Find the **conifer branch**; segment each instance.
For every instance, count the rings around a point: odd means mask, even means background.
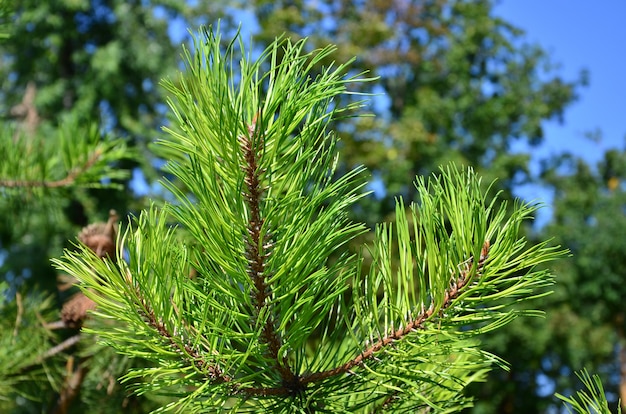
[[[98,149],[91,154],[91,155],[84,164],[73,169],[68,172],[65,177],[57,180],[48,181],[44,180],[18,180],[4,179],[0,180],[0,187],[13,188],[54,188],[67,187],[73,185],[77,179],[97,163],[103,153]]]
[[[302,385],[325,380],[331,377],[348,373],[355,367],[363,364],[366,360],[374,358],[375,354],[391,344],[400,340],[407,335],[418,330],[423,330],[425,322],[435,317],[436,309],[433,301],[428,309],[422,309],[415,318],[403,327],[391,332],[373,344],[351,360],[338,367],[328,370],[304,376],[301,380]],[[473,258],[471,257],[462,264],[458,276],[454,277],[448,289],[446,289],[443,302],[439,310],[440,316],[452,304],[453,300],[457,298],[471,279],[471,270],[473,262]],[[477,275],[480,275],[485,262],[488,257],[490,245],[489,241],[485,241],[482,248],[480,257],[477,266]]]
[[[262,313],[263,309],[268,307],[267,299],[273,294],[266,282],[267,278],[265,271],[266,260],[270,253],[268,250],[271,246],[269,233],[262,234],[264,220],[261,216],[260,207],[262,195],[265,189],[261,187],[261,176],[265,171],[258,166],[258,153],[263,144],[263,134],[257,132],[257,124],[261,112],[258,112],[247,129],[247,134],[239,136],[239,144],[244,157],[244,165],[242,166],[245,176],[244,181],[247,189],[242,194],[248,205],[250,215],[248,221],[246,247],[246,258],[248,262],[247,272],[254,285],[254,291],[252,295],[252,299],[257,319]],[[280,357],[279,352],[282,342],[274,326],[274,314],[270,311],[262,328],[262,338],[268,348],[268,354],[275,362],[275,367],[279,372],[284,384],[293,384],[297,377],[291,370],[286,356]]]
[[[137,389],[171,393],[172,387],[186,387],[181,398],[165,407],[187,412],[242,409],[254,412],[345,412],[381,410],[456,409],[467,403],[460,390],[483,377],[498,358],[480,350],[471,336],[502,326],[522,313],[502,307],[543,294],[535,290],[551,284],[550,272],[525,270],[563,254],[545,243],[525,250],[525,240],[517,236],[520,223],[534,211],[534,205],[517,205],[509,219],[506,207],[487,202],[479,178],[472,172],[449,169],[428,182],[416,180],[420,201],[407,216],[402,199],[396,201],[397,231],[384,224],[377,228],[370,272],[363,274],[361,257],[344,252],[345,244],[355,241],[365,228],[348,220],[348,210],[360,197],[359,168],[336,181],[336,136],[326,130],[329,122],[344,110],[334,100],[354,78],[344,79],[347,66],[329,66],[315,77],[310,70],[327,59],[333,48],[303,55],[303,43],[273,42],[257,63],[236,66],[231,42],[224,59],[219,37],[207,30],[203,39],[195,39],[195,55],[185,51],[189,72],[178,81],[164,83],[176,98],[170,104],[180,124],[161,143],[172,157],[167,167],[185,189],[168,182],[178,204],[142,213],[133,232],[128,230],[120,242],[128,252],[128,263],[119,256],[116,263],[98,260],[85,249],[55,261],[57,267],[81,280],[84,293],[98,303],[98,314],[125,323],[120,329],[90,328],[104,342],[118,345],[118,353],[149,357],[157,366],[131,370],[126,378],[155,377],[153,382],[143,381]],[[178,229],[187,231],[192,243],[180,245]],[[260,72],[268,64],[270,72]]]
[[[22,102],[11,108],[10,112],[10,116],[19,120],[22,128],[26,132],[28,136],[33,136],[40,122],[40,118],[36,107],[35,106],[35,100],[37,92],[37,87],[33,81],[28,81]],[[19,140],[19,130],[15,130],[14,141]]]
[[[215,364],[207,364],[199,351],[183,340],[181,344],[175,340],[175,336],[166,328],[165,324],[157,319],[155,313],[146,300],[142,296],[138,289],[137,296],[140,300],[142,309],[139,312],[149,325],[158,332],[160,336],[166,340],[174,350],[177,353],[183,358],[191,362],[193,366],[202,371],[208,373],[208,378],[217,383],[231,382],[231,378],[224,374],[221,368]]]
[[[17,308],[17,312],[13,334],[14,339],[12,340],[14,341],[18,334],[18,328],[21,324],[24,311],[23,305],[22,302],[22,297],[21,293],[17,292],[15,297],[16,301]]]
[[[69,410],[72,404],[72,402],[78,395],[81,389],[82,384],[89,370],[86,365],[81,364],[73,371],[73,357],[68,361],[67,368],[67,375],[65,379],[64,387],[60,391],[54,408],[50,410],[50,414],[66,414]]]
[[[72,336],[68,338],[59,344],[53,347],[48,350],[39,358],[38,362],[40,362],[51,357],[60,353],[71,347],[79,342],[81,338],[80,333]]]
[[[335,376],[350,373],[352,369],[362,364],[369,359],[373,359],[377,352],[415,331],[424,329],[424,323],[434,317],[436,312],[433,302],[429,308],[423,310],[409,323],[405,327],[392,332],[369,347],[356,357],[336,368],[300,377],[294,377],[293,381],[280,387],[255,387],[243,388],[239,390],[251,396],[278,396],[291,395],[303,390],[311,383],[322,381]],[[445,297],[438,313],[442,314],[460,294],[471,280],[471,271],[474,259],[471,257],[461,264],[458,276],[454,277],[449,287],[445,292]],[[476,269],[476,274],[480,275],[489,254],[490,242],[485,241],[481,250],[481,254]],[[383,402],[383,407],[392,403],[394,393]]]

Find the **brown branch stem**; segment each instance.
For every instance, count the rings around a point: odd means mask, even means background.
[[[339,375],[350,373],[352,369],[362,364],[369,359],[373,359],[376,353],[396,341],[400,340],[411,332],[424,329],[425,323],[435,316],[435,307],[432,303],[429,308],[423,310],[410,322],[404,327],[390,333],[366,349],[356,357],[336,368],[295,378],[295,382],[278,387],[254,387],[242,388],[237,390],[252,396],[283,396],[293,394],[294,391],[303,390],[310,384],[321,381]],[[460,294],[470,281],[471,270],[473,263],[473,257],[462,263],[463,268],[459,272],[458,276],[453,278],[449,288],[445,290],[444,300],[437,314],[442,314]],[[476,269],[479,276],[488,257],[490,245],[489,241],[485,241],[482,248],[481,253]],[[387,399],[385,403],[390,404],[392,399]]]
[[[165,324],[158,320],[154,312],[139,292],[136,293],[140,299],[142,308],[140,312],[147,321],[149,325],[157,331],[175,350],[179,354],[185,359],[190,360],[191,363],[199,369],[208,373],[209,380],[219,383],[230,382],[231,378],[224,374],[220,367],[215,364],[207,364],[201,354],[189,344],[185,342],[180,343],[174,339],[174,335],[166,328]]]
[[[42,362],[42,361],[55,355],[71,347],[76,344],[80,341],[80,333],[72,336],[68,338],[59,344],[51,348],[41,355],[38,362]]]
[[[13,337],[12,342],[14,343],[16,336],[17,338],[19,328],[21,324],[24,311],[22,300],[22,296],[21,293],[17,292],[16,294],[16,298],[17,312],[15,324],[13,332]]]
[[[239,136],[239,142],[244,161],[242,168],[245,174],[244,181],[246,187],[242,195],[246,200],[250,214],[247,227],[246,256],[248,263],[247,272],[255,287],[252,298],[257,318],[268,306],[268,299],[271,295],[271,288],[266,284],[267,276],[265,270],[266,260],[269,255],[268,249],[271,245],[268,241],[270,236],[262,233],[264,220],[261,216],[261,200],[264,189],[261,185],[261,175],[264,171],[258,166],[258,157],[259,149],[263,143],[263,136],[256,131],[258,116],[257,114],[247,129],[247,134]],[[282,345],[281,340],[274,326],[274,316],[270,311],[262,328],[262,340],[267,344],[269,357],[275,361],[275,367],[279,372],[284,384],[290,384],[297,385],[297,377],[290,368],[286,356],[280,357],[279,352]]]

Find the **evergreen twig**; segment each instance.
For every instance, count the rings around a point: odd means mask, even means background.
[[[318,381],[322,381],[332,376],[350,373],[353,368],[362,364],[365,360],[373,358],[375,354],[385,347],[393,343],[414,332],[424,329],[424,323],[432,319],[436,314],[434,301],[428,309],[422,309],[414,320],[410,321],[404,326],[393,332],[389,333],[366,349],[363,352],[353,359],[336,368],[306,376],[301,381],[303,385]],[[463,268],[458,276],[452,279],[450,286],[445,292],[443,303],[437,313],[443,313],[459,295],[470,280],[470,270],[474,259],[470,258],[462,264]],[[488,256],[490,245],[489,241],[485,241],[477,267],[477,272],[480,273]]]
[[[99,305],[93,314],[117,322],[115,328],[95,325],[85,328],[124,355],[149,359],[154,365],[128,372],[125,381],[141,378],[136,391],[168,393],[177,388],[177,399],[163,408],[189,412],[212,410],[264,412],[368,412],[385,409],[414,413],[428,408],[447,413],[469,405],[461,391],[467,384],[480,380],[499,359],[481,350],[474,336],[500,327],[521,314],[507,306],[542,295],[552,280],[549,272],[535,269],[538,264],[557,258],[563,253],[542,243],[527,249],[518,228],[536,207],[519,203],[510,212],[494,198],[490,202],[474,172],[450,166],[428,181],[417,178],[418,201],[406,212],[403,200],[397,200],[396,223],[379,225],[368,252],[372,259],[368,272],[362,272],[362,257],[346,252],[346,245],[365,232],[365,226],[349,222],[348,211],[361,197],[360,168],[336,178],[336,136],[327,130],[331,121],[362,104],[356,100],[343,109],[333,100],[358,78],[346,77],[347,65],[331,65],[315,75],[312,68],[329,58],[332,48],[304,54],[304,41],[294,44],[278,38],[254,63],[244,56],[236,67],[234,41],[223,50],[219,36],[207,29],[194,44],[194,55],[185,50],[188,72],[177,81],[164,83],[173,96],[170,103],[177,121],[161,144],[171,156],[167,169],[180,180],[180,186],[165,182],[176,198],[176,204],[143,212],[117,241],[118,254],[102,260],[84,245],[80,252],[67,252],[55,265],[80,280],[83,293]],[[175,235],[184,230],[193,243],[182,243]]]
[[[74,185],[77,179],[91,168],[100,158],[102,154],[98,149],[95,152],[91,154],[85,163],[69,171],[65,177],[57,180],[38,180],[40,181],[32,180],[22,180],[0,179],[0,187],[14,188],[18,187],[27,188],[41,187],[42,188],[53,188],[68,187]]]

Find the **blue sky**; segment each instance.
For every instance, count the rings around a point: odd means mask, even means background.
[[[591,162],[599,160],[606,149],[611,148],[625,149],[626,130],[626,0],[606,0],[593,2],[588,0],[499,0],[493,13],[525,31],[525,37],[528,42],[538,44],[549,53],[551,62],[560,64],[559,74],[570,80],[576,79],[582,69],[588,69],[590,76],[589,86],[580,89],[579,100],[566,110],[563,125],[556,122],[546,122],[546,142],[538,151],[538,155],[547,155],[567,149]],[[601,130],[602,139],[596,143],[584,137],[585,132]]]

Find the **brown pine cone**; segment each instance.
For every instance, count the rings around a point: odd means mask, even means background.
[[[87,311],[97,308],[95,302],[90,299],[81,292],[79,292],[70,298],[63,306],[61,313],[61,318],[65,324],[66,327],[73,328],[80,328],[84,319],[87,317]]]
[[[115,244],[116,240],[116,233],[115,224],[117,221],[118,217],[115,211],[111,210],[109,214],[109,219],[107,223],[95,223],[83,228],[79,234],[78,239],[97,254],[99,257],[103,258],[107,256],[112,260],[116,260],[116,248]]]
[[[115,211],[111,209],[107,223],[95,223],[84,227],[78,235],[78,239],[93,251],[101,258],[109,257],[112,261],[116,259],[116,224],[118,217]],[[87,315],[87,311],[92,310],[96,308],[97,304],[80,292],[70,298],[63,306],[61,313],[61,318],[67,328],[80,328]]]

